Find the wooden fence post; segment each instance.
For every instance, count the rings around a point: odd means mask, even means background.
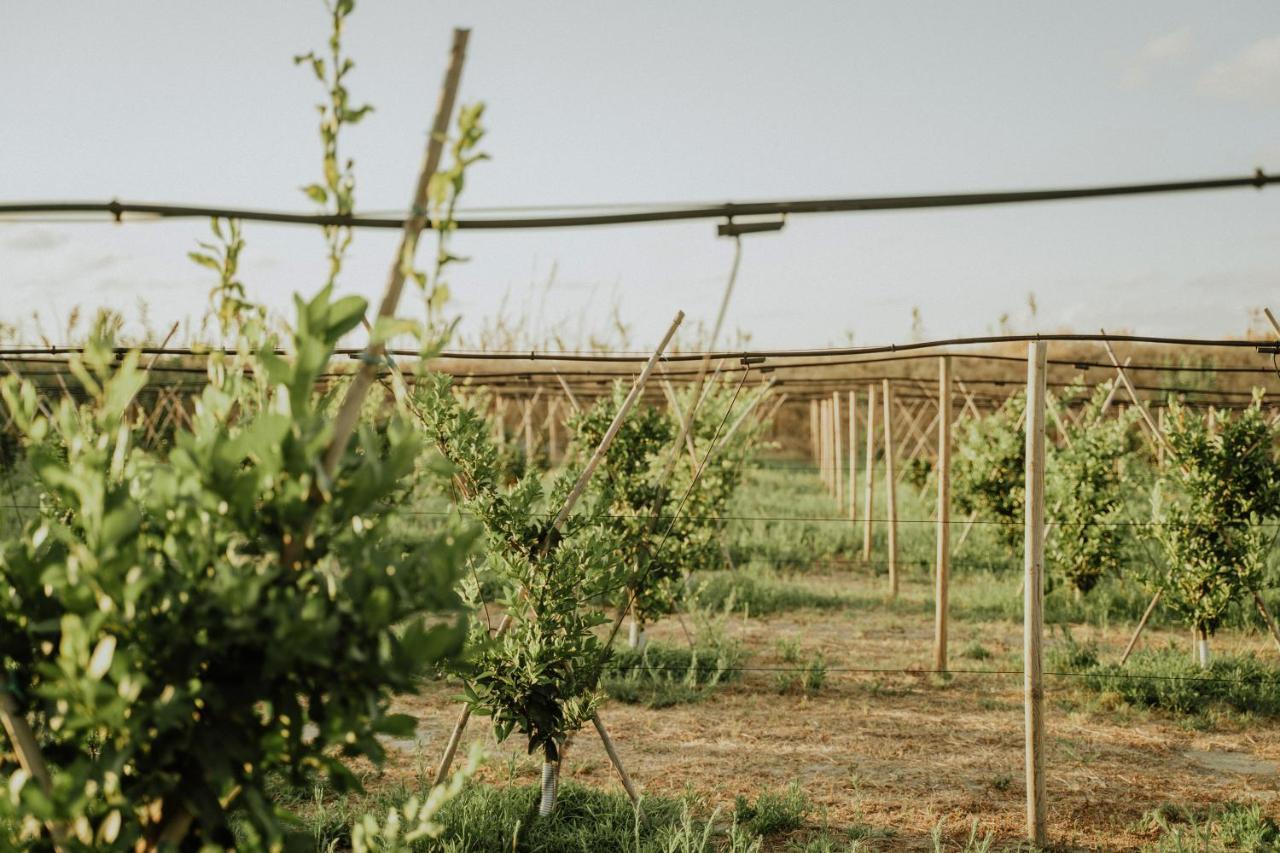
[[[856,522],[857,516],[856,488],[857,482],[856,464],[857,454],[857,447],[856,392],[848,391],[848,406],[849,428],[848,440],[849,446],[848,491],[849,516],[851,523]]]
[[[819,458],[818,445],[818,437],[819,433],[818,424],[818,403],[816,398],[810,400],[810,454],[812,459],[816,464]]]
[[[875,435],[876,389],[872,383],[868,388],[865,464],[864,473],[865,482],[864,499],[864,537],[863,560],[869,562],[872,556],[873,530]]]
[[[827,405],[827,401],[821,399],[818,404],[819,444],[819,467],[824,489],[830,492],[830,486],[828,452],[828,443],[829,435]]]
[[[1045,516],[1044,498],[1045,422],[1047,345],[1043,340],[1028,344],[1028,371],[1027,375],[1024,566],[1024,675],[1026,795],[1028,839],[1039,849],[1046,844],[1046,813],[1043,746],[1044,742],[1042,663],[1044,548]]]
[[[894,449],[892,410],[893,394],[890,380],[882,379],[884,449],[885,465],[887,542],[887,559],[890,596],[896,598],[899,587],[897,572],[897,534],[896,489],[894,470]]]
[[[844,494],[844,479],[842,475],[843,459],[842,434],[842,422],[839,392],[833,392],[832,397],[833,464],[832,470],[835,498],[837,506],[842,506]]]
[[[948,611],[950,555],[950,479],[952,411],[951,400],[951,361],[948,355],[939,359],[939,395],[937,482],[937,512],[934,669],[939,672],[947,671]]]

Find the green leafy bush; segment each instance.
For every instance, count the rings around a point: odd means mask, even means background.
[[[1059,572],[1081,593],[1089,593],[1103,575],[1119,575],[1128,553],[1132,537],[1124,522],[1125,495],[1123,485],[1130,475],[1131,462],[1129,458],[1135,448],[1132,426],[1138,414],[1134,408],[1115,418],[1105,418],[1102,408],[1110,386],[1098,387],[1076,423],[1069,425],[1063,445],[1051,448],[1047,461],[1046,479],[1053,526],[1047,542],[1047,555],[1050,571]]]
[[[500,625],[472,576],[463,587],[474,610],[471,633],[477,652],[464,670],[466,698],[476,713],[492,717],[499,741],[516,731],[528,737],[528,751],[542,750],[550,763],[558,760],[560,745],[592,716],[600,699],[598,682],[609,651],[593,630],[606,619],[592,604],[617,584],[608,532],[586,514],[571,515],[559,531],[551,525],[577,475],[573,469],[562,470],[547,490],[536,472],[529,473],[508,488],[486,420],[478,412],[461,404],[452,391],[450,377],[436,374],[419,383],[416,402],[427,434],[453,464],[464,507],[478,518],[486,533],[485,572],[502,586],[497,604],[507,625],[496,637]]]
[[[0,574],[9,593],[0,600],[0,639],[10,691],[33,722],[55,781],[49,797],[6,757],[2,766],[12,796],[0,800],[11,845],[33,843],[41,822],[66,824],[86,847],[128,847],[141,840],[190,837],[226,844],[231,812],[241,812],[260,844],[276,843],[282,835],[281,817],[263,792],[267,774],[319,775],[339,786],[359,786],[343,758],[383,759],[378,734],[405,736],[415,728],[412,718],[388,713],[391,695],[410,690],[423,667],[458,651],[463,626],[425,617],[459,609],[452,582],[475,537],[457,526],[409,544],[383,536],[403,494],[425,465],[424,448],[416,430],[393,412],[378,430],[364,426],[330,478],[316,466],[333,430],[328,396],[315,389],[340,337],[359,323],[366,306],[357,296],[334,301],[327,287],[311,302],[296,300],[297,324],[285,359],[269,337],[226,358],[212,358],[208,383],[196,400],[191,428],[177,431],[171,452],[162,459],[135,445],[130,405],[147,380],[134,352],[117,364],[109,339],[95,338],[70,367],[90,396],[80,406],[66,398],[42,415],[34,386],[11,378],[0,387],[6,406],[28,442],[29,460],[40,490],[41,510],[0,553]]]
[[[953,501],[961,512],[977,514],[982,522],[995,525],[997,539],[1010,553],[1020,549],[1023,537],[1023,513],[1025,482],[1025,393],[1019,393],[1008,400],[995,412],[983,418],[967,421],[958,433],[953,462]]]
[[[1280,515],[1280,465],[1276,460],[1275,433],[1261,411],[1261,397],[1256,395],[1252,405],[1237,414],[1220,413],[1216,430],[1210,429],[1206,418],[1175,403],[1169,409],[1163,432],[1173,452],[1158,479],[1154,495],[1155,534],[1167,557],[1167,564],[1153,580],[1164,593],[1165,603],[1204,637],[1215,632],[1231,605],[1243,595],[1254,593],[1262,583],[1269,532],[1260,525]]]

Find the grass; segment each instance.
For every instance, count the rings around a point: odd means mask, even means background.
[[[489,853],[493,851],[523,851],[527,853],[591,853],[604,850],[637,853],[758,853],[766,839],[803,829],[812,806],[803,792],[794,784],[781,793],[761,792],[752,802],[740,797],[732,813],[701,812],[693,799],[645,796],[637,809],[624,794],[567,783],[561,789],[555,813],[549,818],[537,818],[538,786],[469,784],[441,809],[436,821],[443,829],[438,839],[420,842],[413,849],[454,853]],[[386,813],[417,793],[409,786],[401,786],[370,795],[335,796],[317,788],[309,798],[298,791],[282,791],[276,800],[299,815],[299,833],[290,840],[295,847],[337,852],[349,848],[351,824],[364,812]]]
[[[1272,818],[1264,816],[1260,806],[1229,803],[1224,806],[1195,810],[1180,806],[1166,805],[1144,816],[1141,829],[1157,834],[1157,840],[1143,848],[1154,853],[1235,853],[1259,853],[1280,849],[1280,828]]]
[[[1099,664],[1096,645],[1076,643],[1067,633],[1063,641],[1048,648],[1047,663],[1050,671],[1078,673],[1082,675],[1078,682],[1099,695],[1135,706],[1161,710],[1180,715],[1202,715],[1219,708],[1266,717],[1280,717],[1280,671],[1251,655],[1224,655],[1214,658],[1206,671],[1193,662],[1185,650],[1172,647],[1135,653],[1123,668],[1114,663]]]
[[[653,709],[699,701],[723,683],[738,680],[741,676],[742,651],[738,644],[725,642],[716,645],[691,648],[648,643],[643,650],[623,649],[614,653],[601,685],[611,698],[631,704],[642,704]]]
[[[737,822],[747,831],[763,836],[792,832],[803,827],[812,807],[811,802],[797,784],[792,783],[783,793],[761,792],[753,802],[741,795],[736,798],[734,812]]]

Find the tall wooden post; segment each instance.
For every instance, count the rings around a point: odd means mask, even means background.
[[[532,469],[534,465],[534,449],[533,414],[536,398],[525,398],[523,406],[523,413],[522,426],[525,462],[527,469]]]
[[[950,481],[952,413],[951,362],[949,356],[942,356],[939,361],[939,396],[937,482],[937,508],[935,618],[934,668],[938,673],[947,671],[948,610],[950,555]]]
[[[832,398],[833,465],[832,470],[835,498],[837,506],[842,506],[844,494],[843,461],[842,432],[842,422],[839,392],[833,392]]]
[[[829,442],[829,435],[827,401],[821,400],[818,405],[819,419],[819,467],[824,489],[830,492],[828,448]]]
[[[849,517],[851,522],[855,522],[857,518],[856,488],[857,482],[857,441],[856,394],[853,390],[848,395],[848,406],[849,428],[848,443],[849,447],[848,488]]]
[[[872,384],[868,388],[868,394],[866,424],[866,442],[864,476],[865,480],[864,503],[864,536],[863,561],[870,561],[872,556],[873,533],[875,445],[876,386]]]
[[[818,416],[818,400],[815,398],[810,400],[810,453],[812,459],[816,465],[819,458],[818,437],[819,433]]]
[[[549,401],[547,405],[548,447],[548,467],[554,466],[558,456],[558,425],[557,418],[560,401],[558,397]]]
[[[888,576],[891,597],[897,597],[899,584],[897,573],[897,533],[896,488],[894,469],[894,455],[892,409],[892,387],[889,379],[883,379],[882,389],[886,500],[887,554]]]
[[[1045,416],[1047,344],[1041,340],[1029,344],[1027,378],[1024,567],[1024,658],[1025,756],[1028,839],[1039,848],[1046,844],[1046,813],[1043,746],[1044,742],[1042,666],[1044,539],[1045,528],[1044,515]]]

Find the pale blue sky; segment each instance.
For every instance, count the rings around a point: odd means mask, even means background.
[[[1259,164],[1280,171],[1280,3],[630,2],[456,3],[362,0],[349,27],[353,94],[378,110],[346,139],[346,152],[357,158],[359,208],[380,210],[406,205],[454,24],[473,27],[462,97],[487,101],[490,162],[475,168],[465,200],[467,206],[748,199],[1014,188],[1245,174]],[[1199,195],[951,211],[793,218],[781,234],[749,237],[730,321],[763,347],[899,341],[909,336],[912,306],[920,306],[928,336],[983,333],[1006,311],[1021,329],[1108,328],[1209,335],[1241,333],[1256,305],[1280,306],[1280,188]],[[42,3],[5,0],[0,35],[0,199],[147,199],[309,210],[297,189],[319,169],[314,113],[317,85],[290,57],[322,43],[326,21],[319,1],[197,3],[130,0]],[[603,329],[615,298],[640,345],[653,340],[677,307],[704,321],[714,313],[732,249],[706,222],[576,231],[460,234],[455,248],[474,260],[453,273],[455,307],[473,330],[508,293],[539,322]],[[204,223],[126,225],[0,225],[0,321],[15,323],[39,310],[51,327],[74,306],[110,305],[131,313],[145,299],[156,327],[203,310],[210,280],[184,257]],[[249,224],[245,277],[253,296],[279,309],[294,290],[313,291],[324,275],[320,236],[308,230]],[[381,291],[394,237],[360,233],[342,287],[373,296]],[[547,296],[527,297],[556,264],[558,286]],[[1039,317],[1027,317],[1026,294],[1036,292]]]

